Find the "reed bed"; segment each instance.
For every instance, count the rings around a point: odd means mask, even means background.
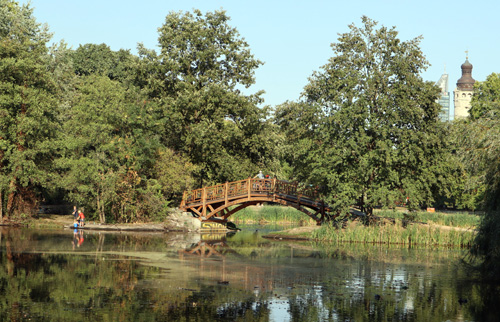
[[[245,208],[237,212],[230,217],[235,223],[294,223],[302,225],[316,225],[315,221],[296,209],[291,207],[287,207],[272,205],[267,205],[260,207],[251,207]]]
[[[472,245],[475,234],[474,230],[452,229],[444,227],[438,227],[430,225],[412,224],[403,227],[402,222],[398,220],[394,223],[388,223],[381,225],[365,226],[358,222],[350,222],[343,228],[338,228],[334,225],[326,224],[311,233],[311,237],[317,240],[330,242],[335,244],[348,243],[383,244],[395,244],[407,247],[420,246],[431,246],[454,247],[466,248]]]
[[[308,237],[315,240],[329,242],[333,244],[352,243],[398,245],[409,247],[421,246],[426,247],[453,247],[466,248],[470,247],[476,234],[475,229],[479,224],[481,216],[465,213],[421,212],[405,213],[400,211],[382,210],[374,213],[377,218],[375,224],[363,225],[361,220],[349,220],[340,225],[344,228],[338,228],[340,223],[325,223],[318,229],[307,233]],[[290,223],[302,225],[316,225],[316,222],[301,212],[293,208],[276,205],[268,205],[260,207],[248,207],[232,215],[231,220],[237,223],[245,223],[276,224]],[[383,220],[388,218],[392,220]]]
[[[313,242],[314,248],[323,251],[326,257],[348,259],[357,259],[362,258],[367,260],[380,261],[397,264],[405,263],[408,264],[431,265],[438,264],[452,260],[456,261],[462,259],[468,250],[459,248],[452,248],[434,247],[433,251],[429,252],[429,248],[424,246],[420,247],[416,245],[410,248],[401,246],[396,244],[384,244],[376,245],[360,243],[351,243],[339,245],[334,245],[333,243],[317,242]]]
[[[411,219],[411,221],[430,223],[446,226],[466,228],[473,228],[478,226],[481,218],[479,215],[462,212],[444,213],[446,212],[425,212],[425,211],[410,213],[406,213],[398,211],[385,210],[373,213],[379,217],[402,219]]]

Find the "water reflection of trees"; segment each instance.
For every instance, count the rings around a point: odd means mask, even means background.
[[[349,247],[324,250],[303,245],[296,248],[290,247],[287,251],[273,252],[273,269],[264,269],[249,254],[251,247],[242,251],[237,247],[238,255],[242,258],[251,259],[238,264],[233,263],[229,266],[225,260],[213,263],[213,267],[221,263],[225,266],[222,271],[235,284],[244,280],[244,289],[255,284],[259,294],[268,294],[265,303],[269,310],[273,312],[273,305],[268,304],[280,302],[281,309],[286,306],[286,319],[294,321],[325,321],[350,320],[359,321],[418,320],[433,321],[454,320],[459,321],[494,316],[490,314],[477,314],[485,308],[478,305],[489,297],[484,297],[464,270],[458,266],[441,264],[450,258],[460,259],[460,252],[419,250],[395,251],[388,249],[349,249]],[[331,271],[344,271],[344,279],[334,280],[326,270],[312,266],[309,272],[298,272],[294,275],[284,263],[283,258],[287,258],[292,262],[299,264],[301,259],[314,258],[316,262],[337,260],[349,264],[342,266],[331,266]],[[272,245],[260,244],[257,257],[264,258],[269,261]],[[221,274],[221,270],[213,269],[206,266],[200,267],[206,275],[213,278]],[[206,251],[199,256],[205,258],[210,254],[221,257],[220,252]],[[224,250],[233,243],[224,241]],[[398,263],[405,264],[400,268],[393,266]],[[499,311],[494,304],[490,303],[494,311]],[[220,241],[211,245],[221,247]],[[199,244],[187,251],[199,248]],[[211,244],[205,241],[204,248]],[[498,301],[499,295],[495,294],[494,298]],[[230,251],[229,258],[235,254]]]
[[[190,281],[183,285],[181,280],[176,288],[149,287],[144,281],[155,280],[165,272],[161,268],[142,265],[126,256],[104,254],[102,250],[104,246],[104,235],[95,236],[90,244],[96,246],[97,251],[95,256],[73,254],[69,253],[59,254],[36,252],[36,239],[31,235],[2,231],[0,238],[2,245],[0,264],[0,320],[36,320],[59,321],[112,320],[149,320],[178,321],[195,319],[211,321],[216,317],[222,321],[232,321],[234,316],[242,317],[251,315],[259,320],[265,321],[265,307],[260,305],[258,310],[245,310],[257,301],[251,292],[242,293],[217,285],[208,286],[192,285]],[[69,234],[66,248],[70,251]],[[232,305],[226,306],[226,302]]]
[[[372,250],[358,258],[347,248],[338,252],[300,245],[293,249],[286,247],[278,250],[276,244],[258,242],[242,249],[230,240],[205,242],[216,250],[210,258],[206,256],[209,252],[199,252],[203,256],[186,255],[182,261],[169,257],[164,260],[181,262],[178,270],[188,275],[203,266],[205,271],[178,279],[171,270],[153,265],[145,265],[125,254],[127,244],[133,247],[132,237],[120,238],[105,234],[86,237],[82,248],[94,250],[83,256],[80,250],[73,252],[70,246],[71,234],[66,234],[64,242],[67,252],[56,253],[40,252],[40,236],[10,230],[1,232],[0,285],[0,320],[49,320],[53,321],[90,320],[154,320],[171,321],[208,320],[231,321],[267,321],[278,312],[282,320],[307,321],[351,320],[357,321],[416,320],[434,321],[455,320],[493,321],[498,315],[498,291],[496,286],[476,283],[462,270],[455,266],[439,264],[439,256],[424,263],[408,262],[398,267],[395,263],[395,256],[386,251],[384,256]],[[138,249],[143,250],[146,243],[155,249],[162,239],[149,241],[138,238]],[[372,255],[380,258],[380,262],[370,259]],[[251,257],[252,251],[257,251],[257,257]],[[202,244],[196,243],[190,249],[194,249]],[[61,241],[54,235],[55,244]],[[227,281],[227,284],[216,282],[220,280]]]

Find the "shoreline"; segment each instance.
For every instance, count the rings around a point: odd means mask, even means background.
[[[180,229],[178,230],[173,230],[169,229],[163,224],[154,224],[148,223],[150,224],[85,224],[85,226],[80,227],[75,227],[72,225],[67,225],[62,227],[65,228],[79,230],[86,230],[109,231],[126,231],[149,232],[163,232],[184,231]]]

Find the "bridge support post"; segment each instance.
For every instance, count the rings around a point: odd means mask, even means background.
[[[225,184],[225,189],[224,187],[225,193],[224,192],[225,197],[225,206],[227,206],[228,202],[228,195],[229,185],[227,181]]]
[[[276,190],[277,192],[276,185],[276,178],[273,178],[272,181],[272,190],[271,190],[273,197],[273,201],[277,200],[276,199]]]
[[[206,218],[206,188],[204,187],[202,191],[202,219],[205,220]]]
[[[183,208],[185,206],[186,200],[187,191],[185,191],[184,190],[182,199],[181,203],[180,208]]]

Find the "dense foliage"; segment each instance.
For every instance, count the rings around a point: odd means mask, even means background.
[[[83,209],[89,218],[100,221],[128,222],[164,218],[170,207],[177,206],[184,190],[253,176],[261,169],[281,179],[295,180],[317,187],[328,203],[340,213],[356,204],[369,214],[378,206],[390,208],[403,203],[412,208],[444,205],[472,209],[483,207],[489,211],[482,224],[475,255],[497,261],[499,220],[498,123],[500,89],[498,73],[490,75],[486,81],[477,84],[469,120],[447,124],[438,122],[437,88],[420,77],[428,64],[419,46],[420,38],[402,42],[395,28],[378,27],[376,22],[363,16],[361,28],[351,24],[349,32],[339,35],[338,42],[332,45],[333,57],[309,78],[302,100],[282,103],[273,110],[263,106],[262,92],[250,93],[255,71],[263,63],[252,55],[249,46],[233,26],[224,11],[202,13],[198,10],[169,13],[158,30],[158,52],[139,45],[137,56],[124,49],[113,51],[105,44],[84,44],[73,50],[63,42],[48,46],[51,36],[47,27],[37,22],[29,5],[20,5],[14,0],[0,0],[0,218],[35,214],[40,204],[72,203]]]
[[[482,204],[485,214],[482,219],[476,239],[476,247],[471,250],[475,259],[479,259],[480,267],[488,278],[498,279],[500,271],[500,169],[500,83],[499,74],[493,73],[483,82],[476,82],[475,91],[471,104],[471,118],[461,124],[463,131],[459,152],[467,169],[471,186],[480,193]]]
[[[140,59],[135,82],[157,106],[155,117],[159,123],[158,132],[163,145],[187,156],[194,165],[195,176],[198,186],[244,178],[256,173],[258,169],[274,159],[269,147],[273,146],[273,135],[269,123],[263,121],[269,112],[256,106],[261,102],[260,93],[253,95],[243,95],[239,89],[250,87],[254,82],[254,70],[262,63],[250,53],[248,45],[228,23],[229,19],[222,10],[204,15],[199,11],[194,9],[193,13],[172,13],[167,16],[164,24],[160,29],[159,43],[161,50],[158,54],[141,46],[139,49]]]
[[[46,27],[35,22],[32,10],[27,6],[19,6],[14,1],[0,0],[0,170],[0,215],[5,210],[10,214],[20,212],[28,212],[36,206],[38,192],[51,184],[52,161],[55,150],[54,141],[59,129],[56,117],[58,112],[55,94],[56,89],[51,75],[46,68],[48,55],[46,44],[51,37]]]
[[[304,100],[298,103],[285,103],[276,110],[276,120],[292,145],[289,150],[288,158],[297,178],[319,186],[331,204],[342,212],[355,203],[370,214],[375,206],[393,207],[397,203],[409,202],[411,207],[433,204],[437,196],[449,193],[454,170],[447,162],[446,128],[436,118],[440,106],[436,103],[437,89],[431,83],[423,81],[420,74],[428,65],[418,45],[420,38],[404,42],[397,38],[397,31],[386,27],[376,28],[377,23],[364,16],[362,27],[350,26],[350,32],[339,35],[338,43],[332,44],[334,55],[320,72],[314,73],[305,89]]]
[[[73,203],[84,209],[87,215],[102,222],[147,220],[163,217],[170,206],[176,206],[183,191],[195,186],[244,178],[254,174],[261,168],[276,163],[272,149],[277,138],[269,121],[267,109],[256,107],[261,102],[260,93],[244,96],[240,90],[254,83],[254,71],[261,63],[251,55],[248,45],[228,23],[230,18],[222,11],[203,14],[196,9],[191,13],[169,13],[159,32],[160,53],[139,46],[139,55],[135,56],[127,50],[112,51],[106,44],[85,44],[72,51],[64,42],[47,47],[50,36],[46,27],[36,22],[29,5],[21,6],[12,0],[1,0],[0,11],[0,118],[0,209],[10,217],[35,213],[40,203]]]

